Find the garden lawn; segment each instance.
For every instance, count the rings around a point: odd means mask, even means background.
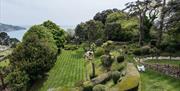
[[[164,75],[151,70],[147,70],[146,72],[141,73],[141,91],[180,91],[180,79],[177,79]]]
[[[57,61],[54,66],[48,73],[49,77],[48,75],[47,78],[43,83],[41,81],[41,84],[34,84],[37,86],[31,90],[33,91],[37,90],[38,91],[48,91],[46,90],[60,87],[74,87],[74,86],[76,83],[85,79],[85,71],[84,67],[83,50],[81,49],[77,49],[79,50],[71,51],[62,50],[61,54],[58,57]]]
[[[148,63],[153,64],[155,63],[162,64],[167,64],[176,66],[180,66],[180,60],[148,60],[144,62]]]

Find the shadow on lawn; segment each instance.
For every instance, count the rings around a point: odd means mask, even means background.
[[[37,80],[31,87],[28,91],[41,91],[39,90],[43,87],[44,81],[45,83],[48,77],[48,75],[46,75],[46,76],[42,78]]]

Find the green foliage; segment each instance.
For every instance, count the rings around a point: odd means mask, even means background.
[[[83,48],[86,53],[90,48],[88,43],[84,42],[85,43],[82,43],[81,47]]]
[[[58,52],[60,53],[60,48],[62,48],[63,47],[65,42],[66,42],[66,38],[64,30],[59,27],[59,26],[52,22],[53,21],[47,20],[49,21],[46,21],[41,25],[47,28],[48,30],[49,28],[49,30],[53,35],[53,37],[55,41],[58,48]]]
[[[93,91],[93,85],[90,81],[86,81],[85,83],[84,81],[83,87],[83,91]]]
[[[93,87],[93,91],[105,91],[105,86],[103,85],[99,84]]]
[[[68,45],[64,45],[64,49],[67,50],[74,50],[78,49],[78,46],[77,45],[67,44]]]
[[[120,78],[121,73],[119,71],[115,71],[113,72],[112,73],[112,77],[114,84],[118,84],[117,83]]]
[[[80,41],[88,41],[90,43],[94,42],[98,39],[100,39],[104,37],[104,33],[103,29],[104,25],[99,21],[92,20],[88,21],[86,23],[82,23],[78,25],[77,26],[75,30],[75,36],[77,36]]]
[[[6,79],[8,82],[8,84],[12,91],[26,91],[27,89],[28,83],[29,85],[29,80],[30,80],[26,72],[18,70],[14,69],[16,70],[14,70],[10,73],[8,75],[6,78]]]
[[[101,21],[104,25],[106,21],[108,16],[109,15],[115,12],[120,12],[120,10],[116,9],[107,9],[109,10],[105,10],[101,12],[99,12],[94,16],[94,20],[99,21]]]
[[[104,42],[103,39],[97,39],[95,42],[96,46],[101,46],[103,43]]]
[[[107,39],[112,40],[117,40],[122,38],[118,38],[122,36],[119,36],[119,35],[121,32],[122,31],[121,24],[120,22],[113,22],[111,23],[106,23],[105,28],[105,32]]]
[[[117,58],[117,62],[119,63],[123,62],[125,58],[124,57],[124,56],[119,55]]]
[[[108,41],[104,43],[103,43],[102,47],[105,49],[105,53],[108,54],[109,54],[112,49],[114,48],[113,43],[113,41]]]
[[[107,68],[111,67],[112,64],[114,60],[111,56],[112,55],[102,55],[101,58],[101,62],[103,66]]]
[[[133,63],[128,63],[126,69],[127,74],[126,72],[126,74],[122,79],[117,85],[119,89],[119,91],[127,91],[133,88],[134,88],[138,87],[140,79],[140,75],[138,71],[134,65]],[[134,91],[133,89],[132,91]]]
[[[133,52],[134,55],[139,56],[141,55],[141,51],[139,47],[137,50],[136,48]]]
[[[145,55],[151,54],[150,53],[150,49],[152,49],[148,46],[143,46],[141,49],[141,53]]]
[[[95,42],[95,40],[99,39],[104,37],[104,33],[103,29],[104,25],[99,21],[91,20],[86,22],[87,32],[87,37],[89,42]]]
[[[110,13],[112,14],[108,15],[106,23],[115,22],[119,20],[122,20],[126,18],[126,14],[122,12],[113,12],[115,13]]]
[[[95,56],[98,57],[103,56],[101,55],[105,54],[105,52],[104,48],[100,47],[97,47],[95,51]]]
[[[81,23],[77,25],[75,29],[75,36],[78,36],[79,40],[79,41],[83,41],[87,40],[87,28],[85,23]]]
[[[53,38],[53,36],[49,31],[48,33],[48,29],[44,27],[39,25],[35,25],[30,28],[24,36],[23,39],[22,43],[21,43],[14,49],[10,58],[10,63],[13,68],[14,69],[18,69],[21,71],[26,73],[29,78],[30,82],[32,82],[40,77],[44,76],[45,72],[49,71],[53,66],[56,61],[57,51],[57,47]],[[12,79],[14,78],[10,79],[8,80],[14,80]],[[16,82],[12,83],[15,84],[15,83]],[[12,85],[15,86],[17,85]]]
[[[143,55],[147,55],[151,54],[152,51],[150,47],[148,46],[143,46],[143,47],[135,49],[133,52],[133,54],[139,56]]]
[[[132,38],[137,36],[137,25],[138,23],[136,18],[132,17],[130,17],[128,18],[126,13],[122,12],[117,12],[110,14],[107,18],[107,20],[105,26],[105,33],[107,38],[111,40],[118,41],[128,41],[132,40],[134,39]]]

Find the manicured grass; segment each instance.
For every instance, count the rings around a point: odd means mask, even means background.
[[[80,81],[85,79],[85,70],[84,66],[83,51],[80,49],[73,51],[67,51],[63,50],[58,58],[56,63],[53,68],[49,71],[48,75],[49,75],[46,80],[45,80],[42,85],[42,82],[34,85],[36,86],[31,90],[34,91],[47,91],[49,89],[61,87],[74,87],[75,83],[79,82]]]
[[[180,79],[176,79],[162,74],[155,72],[151,70],[147,70],[146,72],[141,73],[141,91],[180,91]]]
[[[151,63],[152,64],[156,63],[163,64],[168,64],[176,66],[179,66],[180,64],[180,60],[147,60],[146,63]]]

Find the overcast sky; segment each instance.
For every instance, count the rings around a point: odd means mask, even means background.
[[[44,21],[49,19],[62,26],[68,26],[75,25],[93,18],[93,16],[98,12],[107,9],[117,8],[120,9],[124,8],[124,4],[131,1],[136,1],[134,0],[0,0],[0,22],[8,24],[19,25],[30,25],[42,23]]]

